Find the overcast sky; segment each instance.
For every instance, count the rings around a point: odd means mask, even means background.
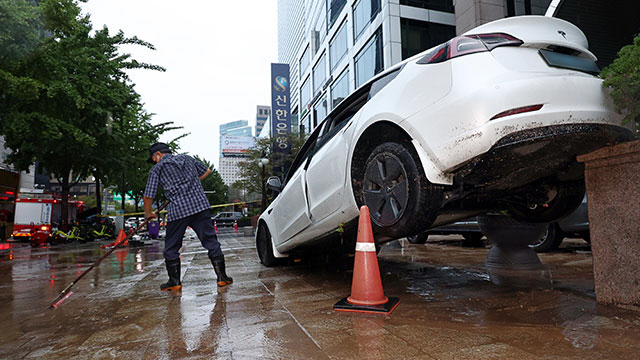
[[[127,36],[135,36],[156,46],[155,52],[139,46],[122,49],[139,61],[160,65],[167,69],[165,73],[142,69],[129,71],[130,76],[143,100],[146,111],[156,114],[153,118],[154,123],[173,121],[191,135],[180,141],[181,151],[202,157],[217,165],[219,154],[219,124],[236,120],[248,120],[251,126],[255,126],[256,105],[270,105],[270,63],[277,62],[277,0],[237,0],[231,1],[203,0],[172,1],[168,0],[91,0],[81,5],[85,13],[90,13],[93,27],[97,29],[106,25],[112,35],[122,29]],[[161,141],[169,141],[181,133],[175,132],[161,138]]]

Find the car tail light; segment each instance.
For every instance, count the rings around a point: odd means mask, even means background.
[[[452,39],[436,48],[417,61],[418,64],[426,64],[439,63],[457,57],[474,53],[490,51],[499,46],[519,46],[524,42],[510,35],[502,33],[489,33],[484,34],[460,36]]]
[[[539,110],[544,106],[541,104],[536,104],[538,105],[533,105],[515,108],[499,113],[491,118],[490,120],[492,120],[504,117],[522,113],[535,111]]]

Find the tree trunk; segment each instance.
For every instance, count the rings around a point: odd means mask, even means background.
[[[62,176],[61,180],[61,215],[63,223],[67,224],[71,223],[69,220],[68,197],[70,188],[69,183],[70,171],[66,171]]]
[[[134,195],[133,197],[134,199],[135,205],[134,203],[135,208],[135,212],[138,212],[139,210],[139,204],[138,206],[139,201],[139,197],[138,195]]]
[[[97,214],[100,215],[102,214],[102,201],[101,203],[102,198],[100,188],[100,179],[97,172],[94,174],[95,178],[96,190],[95,194],[96,196],[96,200]]]

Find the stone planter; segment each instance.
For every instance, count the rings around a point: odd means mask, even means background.
[[[596,298],[598,302],[620,305],[631,305],[640,306],[640,234],[640,139],[604,148],[578,157],[578,161],[585,163],[585,181],[587,193]]]
[[[541,269],[543,267],[536,252],[528,246],[543,236],[549,225],[546,223],[527,223],[521,222],[507,215],[491,214],[477,217],[478,223],[482,232],[487,236],[488,240],[496,244],[491,249],[488,254],[485,264],[488,268],[499,269],[522,270]]]

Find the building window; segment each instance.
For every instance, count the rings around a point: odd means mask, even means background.
[[[439,44],[443,43],[456,36],[456,30],[455,26],[426,22],[416,20],[401,18],[402,56],[403,60]]]
[[[300,103],[302,106],[300,108],[305,109],[309,103],[311,98],[311,87],[310,82],[308,77],[303,83],[303,84],[301,88],[300,100],[301,99]]]
[[[356,88],[359,87],[378,73],[384,69],[382,47],[382,32],[380,27],[374,34],[365,45],[361,51],[355,57],[355,75]]]
[[[341,24],[340,29],[336,33],[334,37],[331,41],[329,46],[330,48],[330,58],[331,70],[333,71],[338,64],[343,58],[347,52],[348,48],[347,30],[346,21]]]
[[[333,109],[343,100],[348,96],[349,92],[349,80],[348,82],[349,75],[349,71],[350,70],[346,69],[331,86],[331,109]]]
[[[507,17],[523,15],[544,15],[552,0],[505,0],[505,7],[507,10]]]
[[[353,8],[354,34],[354,39],[357,40],[363,32],[366,27],[375,17],[381,9],[381,0],[358,0],[355,4]]]
[[[323,54],[320,59],[316,64],[313,69],[313,90],[314,88],[313,95],[317,94],[322,88],[326,80],[326,63],[325,54]]]
[[[331,28],[339,16],[347,1],[345,0],[327,0],[328,4],[328,10],[329,26],[327,27]]]
[[[319,11],[319,16],[316,20],[316,23],[313,29],[312,37],[313,43],[314,41],[314,46],[313,50],[314,54],[319,50],[322,43],[325,37],[327,32],[326,23],[326,11]]]
[[[328,113],[328,107],[327,98],[323,96],[314,106],[313,109],[313,128],[314,128],[325,119]]]
[[[428,9],[450,13],[454,13],[454,9],[453,0],[400,0],[400,4],[410,6]]]
[[[309,47],[307,46],[301,57],[299,61],[299,66],[300,72],[299,76],[302,78],[308,69],[310,62]]]

